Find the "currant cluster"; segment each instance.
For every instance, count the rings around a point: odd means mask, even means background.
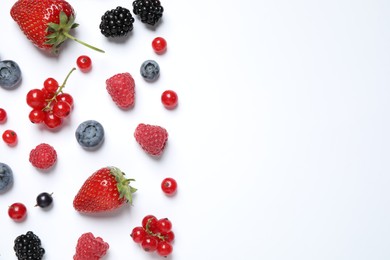
[[[173,249],[172,243],[174,240],[174,234],[172,230],[172,223],[168,218],[164,218],[158,219],[153,215],[148,215],[143,218],[142,222],[142,226],[138,226],[133,229],[130,235],[134,242],[138,243],[146,252],[157,252],[157,254],[164,257],[168,256],[172,253]]]
[[[42,90],[37,88],[31,90],[27,93],[26,100],[27,104],[32,108],[31,112],[29,114],[29,118],[32,123],[37,124],[43,123],[49,128],[53,129],[59,127],[62,123],[64,118],[66,118],[70,114],[73,107],[73,98],[70,94],[63,92],[63,88],[64,88],[68,79],[72,72],[77,69],[73,68],[66,77],[62,85],[61,85],[53,78],[48,78],[44,81]]]

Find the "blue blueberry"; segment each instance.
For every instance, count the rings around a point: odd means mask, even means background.
[[[4,163],[0,163],[0,193],[6,191],[13,183],[13,174],[12,170],[8,165]]]
[[[146,60],[146,61],[142,63],[140,70],[141,75],[145,80],[149,81],[153,81],[157,79],[160,73],[160,68],[157,62],[153,60]]]
[[[76,130],[75,135],[78,142],[83,148],[90,149],[94,149],[99,147],[102,143],[104,139],[104,129],[102,125],[98,122],[94,120],[88,120],[81,123]]]
[[[17,63],[11,60],[2,60],[4,61],[0,61],[0,87],[4,88],[5,89],[12,89],[16,88],[21,80],[21,71]]]

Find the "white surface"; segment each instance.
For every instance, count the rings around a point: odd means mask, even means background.
[[[47,253],[45,259],[72,259],[77,238],[89,230],[111,244],[106,260],[131,259],[159,259],[156,255],[144,253],[129,237],[132,228],[147,214],[171,218],[176,236],[172,260],[252,259],[277,260],[347,260],[390,259],[390,196],[389,79],[390,59],[389,42],[390,2],[385,0],[275,1],[162,1],[165,10],[162,24],[153,32],[136,20],[133,34],[124,41],[109,41],[101,35],[98,28],[100,17],[105,11],[119,5],[130,7],[130,1],[70,1],[77,12],[77,21],[81,25],[74,32],[77,37],[105,50],[104,55],[69,41],[58,58],[44,55],[26,40],[9,14],[13,0],[3,0],[0,12],[1,35],[0,58],[16,60],[23,71],[23,84],[15,91],[0,90],[0,106],[8,111],[8,120],[0,130],[13,129],[19,134],[19,143],[15,148],[0,143],[0,160],[10,165],[15,173],[15,183],[12,189],[0,197],[0,259],[14,259],[13,238],[31,229],[41,237]],[[133,207],[127,207],[112,215],[95,217],[79,215],[72,207],[73,197],[82,183],[92,172],[106,165],[117,166],[137,180],[133,185],[138,188]],[[60,131],[52,132],[31,124],[27,117],[29,109],[25,102],[25,94],[32,88],[41,87],[44,80],[50,76],[62,80],[81,54],[88,54],[93,60],[93,70],[86,75],[77,70],[69,79],[66,90],[75,97],[75,108],[69,121]],[[139,122],[159,124],[169,131],[169,143],[161,160],[153,160],[140,150],[133,137],[134,128]],[[116,73],[128,71],[135,77],[137,98],[135,108],[124,113],[112,103],[105,89],[105,79]],[[106,131],[105,143],[97,152],[88,152],[80,148],[73,135],[78,123],[93,118],[102,123]],[[28,163],[28,152],[40,142],[48,142],[56,148],[59,158],[56,167],[48,173],[40,173]],[[146,83],[139,75],[139,66],[145,59],[155,59],[161,65],[161,77],[153,84]],[[28,205],[28,218],[22,223],[14,223],[7,215],[7,207],[16,200]],[[180,105],[173,111],[164,110],[160,102],[160,94],[167,89],[177,90]],[[166,198],[158,187],[165,176],[177,178],[179,189],[177,196]],[[46,212],[34,207],[36,195],[43,191],[54,192],[54,207]],[[154,54],[149,44],[155,36],[164,36],[168,43],[168,52],[160,57]]]

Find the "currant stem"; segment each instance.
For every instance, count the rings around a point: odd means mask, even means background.
[[[87,47],[99,52],[104,53],[105,53],[105,51],[96,47],[93,46],[78,39],[68,33],[63,31],[63,35],[67,36],[66,37],[71,39]]]
[[[51,104],[54,100],[56,100],[57,97],[59,93],[62,93],[62,90],[65,86],[68,79],[72,72],[76,70],[76,69],[74,66],[69,73],[67,75],[64,81],[60,87],[58,89],[53,96],[53,97],[48,100],[48,104],[41,110],[50,110]]]
[[[165,237],[159,233],[153,233],[150,229],[150,227],[151,219],[148,219],[148,220],[145,227],[146,231],[149,235],[154,236],[162,240],[165,240]]]

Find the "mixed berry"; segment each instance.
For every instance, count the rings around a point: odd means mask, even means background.
[[[10,12],[11,16],[28,39],[38,48],[59,56],[62,44],[69,38],[96,51],[104,53],[104,51],[77,39],[69,33],[77,27],[75,11],[71,5],[64,0],[51,0],[37,1],[17,0]],[[114,166],[103,166],[88,176],[73,199],[73,210],[83,214],[91,214],[114,211],[126,205],[133,205],[133,194],[138,190],[129,184],[136,180],[127,177],[123,171]],[[26,93],[25,100],[30,109],[28,117],[33,124],[43,125],[49,129],[57,129],[68,119],[74,108],[74,100],[72,95],[63,91],[73,71],[89,72],[92,68],[92,59],[86,55],[80,55],[76,60],[76,66],[70,70],[61,85],[54,77],[46,77],[41,87],[31,89]],[[134,0],[131,10],[120,6],[106,11],[101,17],[99,28],[104,37],[128,37],[134,28],[136,18],[150,28],[156,26],[161,20],[164,10],[159,0]],[[175,235],[172,229],[172,222],[167,218],[158,219],[151,214],[143,218],[141,225],[134,228],[130,237],[146,251],[165,257],[172,254]],[[135,142],[139,144],[139,149],[152,157],[161,157],[166,148],[168,140],[168,131],[160,125],[138,123],[132,135]],[[104,82],[109,97],[119,109],[127,110],[135,106],[136,92],[136,83],[131,73],[124,71],[113,75]],[[87,150],[93,150],[101,147],[107,133],[100,122],[90,119],[80,123],[73,133],[78,145]],[[73,260],[86,260],[99,259],[105,256],[109,248],[109,244],[99,237],[95,237],[90,231],[80,235],[75,248]],[[15,238],[14,250],[18,259],[42,259],[45,253],[40,238],[30,231]],[[54,147],[47,143],[41,142],[29,151],[28,160],[33,167],[41,171],[48,171],[57,163],[58,155]],[[9,60],[0,61],[0,87],[9,90],[21,85],[21,70],[16,62]],[[140,76],[147,82],[157,81],[160,74],[160,67],[156,60],[148,59],[140,65]],[[15,202],[8,206],[8,216],[17,223],[26,220],[29,205],[21,202]],[[14,182],[14,173],[6,163],[0,163],[0,193],[8,191]],[[165,90],[161,96],[161,102],[165,108],[170,109],[177,107],[178,97],[174,90]],[[47,209],[53,205],[53,193],[41,192],[36,197],[35,207]],[[164,194],[171,196],[177,192],[177,181],[170,177],[161,181],[161,188]],[[162,37],[154,37],[151,46],[156,55],[163,55],[167,49],[167,41]],[[15,131],[8,129],[3,132],[2,139],[8,146],[15,146],[19,139]],[[5,124],[7,120],[7,111],[0,107],[0,123]],[[37,20],[36,26],[27,26]]]
[[[72,110],[74,101],[72,96],[69,94],[64,92],[63,90],[71,73],[77,69],[72,68],[66,77],[62,85],[59,85],[58,81],[50,77],[45,80],[41,89],[36,88],[29,91],[26,96],[26,102],[32,109],[29,114],[29,118],[32,123],[38,124],[42,123],[50,129],[56,128],[62,125],[64,119],[69,116]]]
[[[164,218],[158,219],[153,215],[146,215],[142,220],[142,225],[134,227],[130,235],[134,242],[140,245],[142,249],[148,252],[156,252],[158,255],[166,257],[173,253],[173,243],[175,236],[172,230],[172,222],[168,218]]]

